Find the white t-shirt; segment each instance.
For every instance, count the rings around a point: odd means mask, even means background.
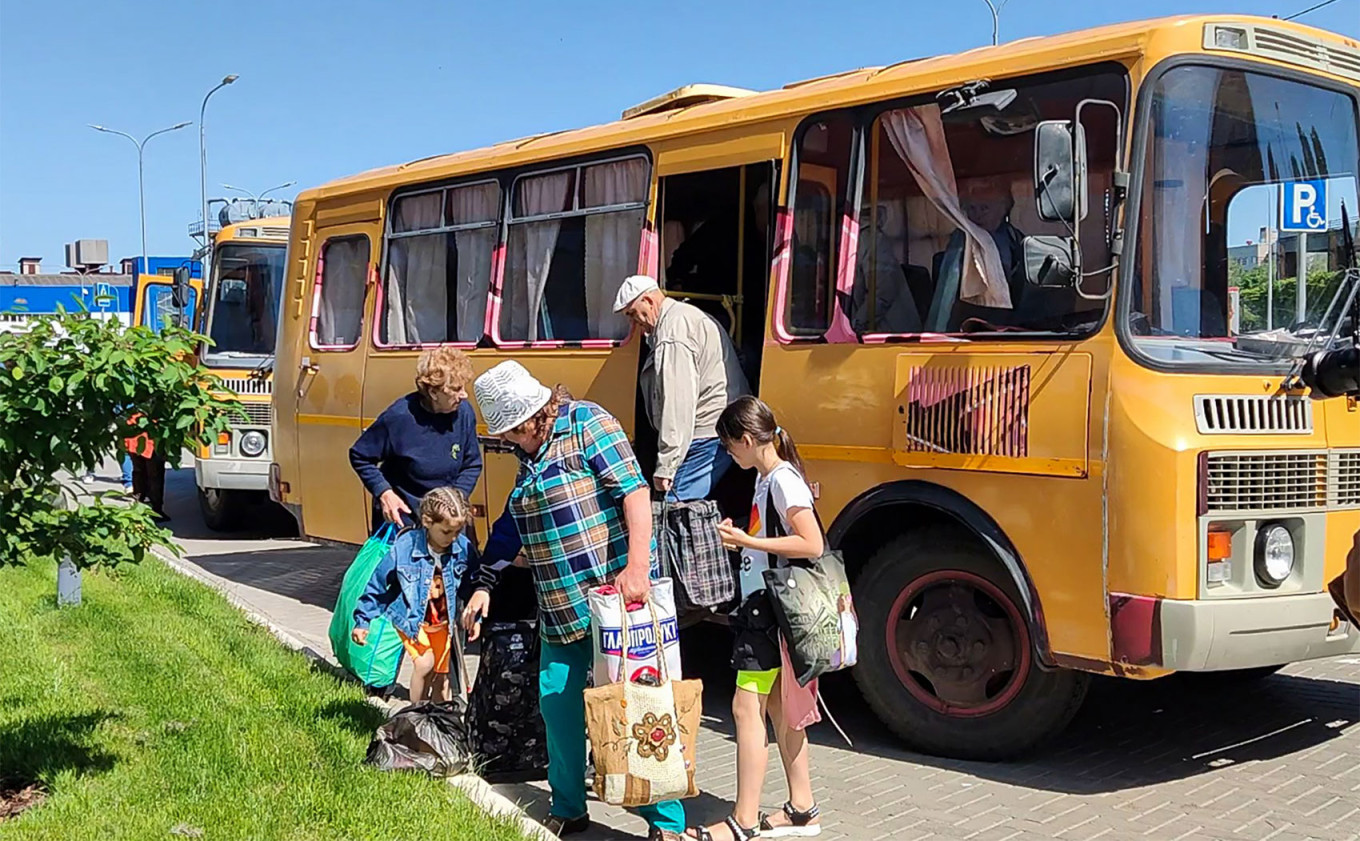
[[[766,513],[780,518],[784,534],[794,534],[787,515],[791,508],[813,508],[812,492],[800,473],[790,463],[781,461],[768,475],[758,477],[755,487],[748,533],[756,537],[770,537],[765,520]],[[766,551],[747,548],[742,550],[742,561],[740,573],[741,596],[743,600],[751,594],[765,588],[762,572],[770,566]]]

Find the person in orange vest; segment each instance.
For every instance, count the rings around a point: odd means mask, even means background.
[[[150,506],[158,523],[170,520],[164,509],[165,456],[156,450],[154,443],[146,433],[139,433],[134,436],[125,438],[124,444],[132,463],[132,497]],[[127,421],[131,427],[140,416],[140,412],[131,416]]]

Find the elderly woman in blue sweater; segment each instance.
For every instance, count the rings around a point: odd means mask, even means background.
[[[483,467],[476,432],[476,415],[465,398],[474,372],[467,356],[456,349],[440,347],[424,352],[416,362],[415,391],[396,400],[364,431],[349,451],[351,465],[374,499],[372,526],[376,530],[384,521],[407,527],[415,524],[412,514],[425,494],[437,487],[454,487],[470,497]]]

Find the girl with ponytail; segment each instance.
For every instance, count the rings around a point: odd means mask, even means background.
[[[820,815],[812,794],[807,737],[803,729],[809,720],[792,721],[787,713],[796,708],[807,708],[812,699],[799,695],[813,689],[799,687],[792,676],[781,676],[781,648],[776,621],[762,572],[789,559],[817,559],[823,554],[824,541],[801,460],[792,437],[779,426],[771,409],[756,397],[742,396],[727,406],[716,423],[717,436],[740,468],[758,471],[748,530],[740,530],[727,519],[718,526],[725,547],[741,551],[740,586],[742,603],[730,621],[735,634],[731,666],[738,671],[732,711],[736,730],[738,785],[734,812],[722,823],[690,830],[690,836],[703,841],[747,841],[755,837],[812,837],[821,833]],[[767,761],[766,720],[772,721],[788,785],[789,799],[781,812],[766,816],[758,812]]]

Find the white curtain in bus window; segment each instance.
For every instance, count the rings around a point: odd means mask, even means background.
[[[446,234],[427,235],[395,238],[390,240],[385,298],[386,339],[389,344],[404,345],[438,342],[447,340],[448,283]],[[442,191],[400,198],[396,203],[392,224],[394,234],[442,227]]]
[[[358,343],[362,320],[362,313],[369,256],[369,245],[366,237],[349,237],[328,241],[323,250],[320,307],[317,317],[316,340],[320,345],[350,347]]]
[[[886,112],[882,118],[882,124],[892,147],[911,173],[918,186],[935,208],[963,233],[962,248],[946,248],[924,329],[934,332],[945,332],[955,301],[960,300],[982,306],[1011,309],[1010,291],[997,247],[990,236],[969,220],[961,206],[951,158],[938,105],[928,105]]]
[[[513,341],[537,341],[540,337],[540,319],[544,319],[547,327],[542,338],[551,338],[550,322],[544,309],[544,293],[556,248],[561,222],[560,218],[513,223],[511,227],[507,270],[505,274],[501,322],[501,337]],[[524,178],[517,182],[515,200],[515,217],[523,218],[563,212],[570,209],[574,170]]]
[[[591,338],[622,339],[628,335],[629,323],[625,316],[613,312],[614,299],[623,280],[637,271],[642,226],[644,222],[649,176],[649,164],[645,159],[638,158],[585,167],[583,175],[583,208],[605,207],[638,203],[643,207],[588,216],[585,221],[585,299],[589,334]]]
[[[449,219],[454,226],[479,225],[474,228],[458,229],[454,234],[457,257],[456,328],[458,341],[473,342],[480,340],[484,332],[492,256],[497,242],[500,192],[499,184],[493,182],[449,189],[448,208]]]

